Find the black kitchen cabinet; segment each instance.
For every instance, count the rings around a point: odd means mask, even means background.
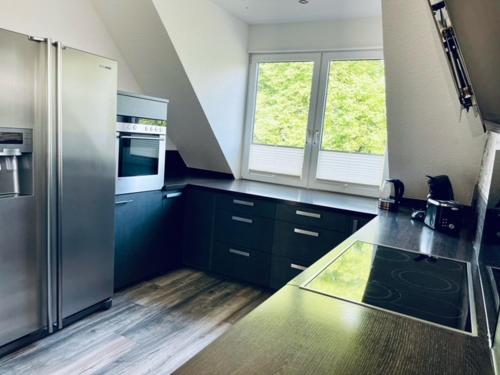
[[[211,263],[212,241],[214,221],[214,207],[216,194],[210,191],[193,188],[187,188],[185,192],[185,209],[183,235],[182,258],[183,263],[188,266],[207,271],[211,270]]]
[[[346,231],[341,232],[324,229],[316,227],[304,226],[300,226],[290,223],[278,221],[275,225],[275,229],[273,250],[273,254],[299,260],[301,264],[305,263],[308,265],[313,263],[342,242],[350,235]]]
[[[309,205],[280,201],[244,194],[211,190],[189,186],[185,193],[185,206],[182,256],[184,265],[207,271],[211,271],[232,278],[278,289],[335,247],[373,218],[373,215],[355,214],[344,211]]]
[[[371,221],[374,217],[373,215],[368,215],[364,214],[366,215],[356,215],[352,217],[351,224],[350,232],[353,233],[359,230]]]
[[[279,289],[296,276],[346,239],[353,233],[358,230],[372,219],[374,215],[355,215],[346,212],[313,206],[290,203],[280,203],[277,208],[274,234],[270,280],[270,286],[274,289]]]
[[[223,243],[215,242],[213,250],[213,271],[236,279],[264,286],[269,286],[270,261],[271,259],[270,254],[239,246]]]
[[[245,281],[264,286],[269,286],[269,280],[272,243],[276,202],[252,196],[230,193],[217,194],[215,203],[214,242],[212,260],[212,271],[239,280]]]
[[[252,215],[274,219],[276,210],[276,203],[270,200],[238,194],[218,194],[216,200],[216,209],[223,210],[244,215]]]
[[[292,223],[298,226],[306,226],[322,228],[332,231],[344,233],[348,230],[349,226],[350,216],[344,213],[323,209],[316,207],[305,206],[294,204],[287,204],[283,203],[278,205],[276,219],[282,221]]]
[[[135,279],[134,274],[135,265],[138,257],[133,249],[137,247],[137,238],[134,234],[131,225],[135,226],[133,218],[137,217],[138,212],[138,207],[134,199],[134,195],[124,195],[115,198],[115,249],[114,286],[115,290],[121,289],[133,283]],[[137,268],[141,266],[139,264]]]
[[[180,252],[182,216],[182,192],[171,192],[154,191],[141,193],[122,195],[116,197],[115,226],[115,291],[166,272],[180,264]]]
[[[245,214],[221,210],[216,210],[215,217],[215,239],[221,242],[234,244],[269,253],[271,252],[274,220],[268,218]]]
[[[282,287],[291,280],[297,276],[309,266],[313,263],[308,262],[304,263],[303,261],[286,257],[274,255],[272,257],[271,266],[270,287],[273,289],[278,289]]]
[[[185,205],[184,194],[182,191],[167,191],[163,193],[163,210],[164,222],[162,230],[163,232],[162,238],[165,243],[164,248],[166,251],[166,265],[169,270],[180,267],[182,263],[182,238],[184,210],[184,203]]]
[[[281,287],[372,219],[374,215],[358,214],[315,206],[282,201],[245,194],[212,190],[201,187],[190,186],[183,189],[168,191],[156,191],[116,196],[115,291],[178,268],[183,265],[205,271],[214,272],[231,278],[277,289]]]

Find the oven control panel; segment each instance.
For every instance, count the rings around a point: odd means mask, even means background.
[[[143,134],[166,135],[166,127],[150,125],[139,124],[129,123],[122,123],[118,122],[117,125],[117,132],[126,132]]]

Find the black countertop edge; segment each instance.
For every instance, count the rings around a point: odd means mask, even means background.
[[[173,179],[166,180],[164,190],[171,190],[180,189],[190,186],[240,194],[276,200],[289,203],[296,203],[357,213],[361,214],[374,215],[378,215],[377,198],[364,197],[339,193],[300,188],[241,179],[235,180],[224,178],[190,176]]]

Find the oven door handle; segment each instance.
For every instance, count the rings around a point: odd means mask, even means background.
[[[157,137],[148,137],[130,136],[119,136],[116,138],[123,139],[128,139],[145,140],[149,140],[162,141],[166,140],[161,136]]]

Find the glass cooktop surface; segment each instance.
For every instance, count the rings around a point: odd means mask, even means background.
[[[470,265],[464,262],[429,256],[419,253],[357,241],[311,280],[303,286],[304,289],[356,303],[406,316],[451,329],[476,335],[472,289],[469,283],[470,277]]]

